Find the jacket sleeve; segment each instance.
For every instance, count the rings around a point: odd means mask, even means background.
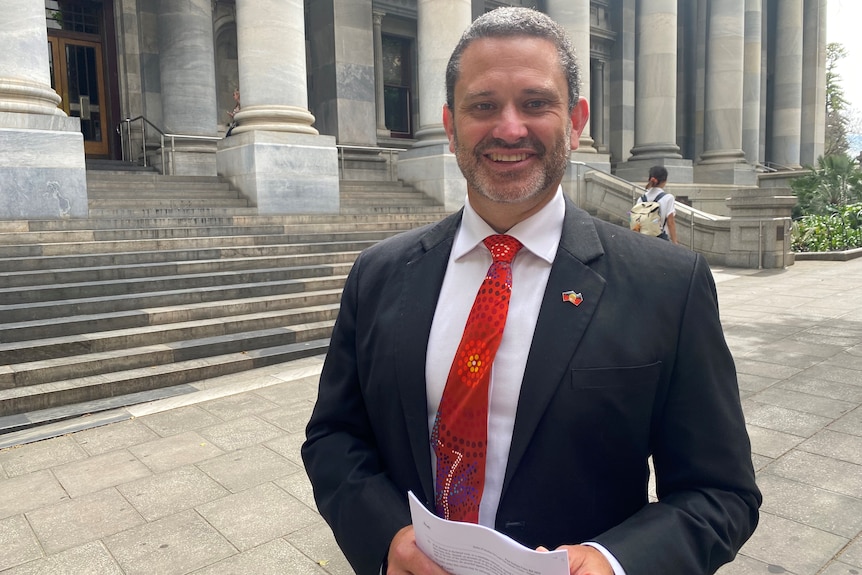
[[[742,412],[733,360],[725,342],[719,318],[715,285],[705,260],[697,255],[687,298],[678,304],[684,306],[680,321],[677,354],[666,395],[657,406],[651,440],[658,501],[647,505],[630,518],[595,539],[619,560],[629,575],[681,573],[689,575],[714,573],[721,565],[732,560],[737,551],[753,532],[758,522],[761,495],[756,485],[749,441]]]
[[[381,459],[360,383],[357,332],[362,255],[350,272],[343,292],[341,307],[332,335],[329,349],[321,376],[317,402],[306,431],[306,440],[302,448],[302,457],[314,490],[314,496],[320,512],[332,529],[338,543],[358,575],[375,575],[379,573],[392,539],[399,529],[411,523],[406,497],[389,478]]]

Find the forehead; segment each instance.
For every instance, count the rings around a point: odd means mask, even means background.
[[[501,89],[506,87],[505,83],[516,81],[538,82],[544,84],[555,85],[559,89],[567,89],[567,84],[555,45],[550,40],[529,36],[508,36],[504,37],[480,38],[470,43],[461,56],[460,73],[455,87],[456,91],[472,90],[490,83]]]

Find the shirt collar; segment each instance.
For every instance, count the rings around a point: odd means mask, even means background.
[[[565,213],[565,203],[559,186],[554,196],[540,211],[514,226],[506,233],[518,239],[526,249],[548,263],[552,264],[559,245]],[[458,260],[473,250],[488,236],[497,233],[476,212],[470,204],[469,198],[465,198],[465,204],[461,224],[455,238],[452,253],[453,260]]]

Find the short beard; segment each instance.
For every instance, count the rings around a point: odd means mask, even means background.
[[[565,138],[556,146],[548,150],[540,142],[527,138],[513,144],[508,144],[499,140],[489,139],[479,143],[473,151],[461,147],[457,135],[457,131],[453,131],[456,160],[470,188],[489,200],[501,203],[516,203],[529,200],[548,192],[550,187],[556,190],[556,184],[562,180],[568,165],[571,139],[571,127],[567,127]],[[526,178],[508,180],[505,184],[495,183],[480,169],[485,151],[492,148],[501,149],[532,149],[542,161],[542,169],[530,172]]]

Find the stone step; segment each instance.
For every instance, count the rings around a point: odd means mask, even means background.
[[[15,429],[10,424],[10,416],[67,405],[188,383],[221,376],[325,353],[330,341],[326,338],[278,346],[163,364],[150,367],[132,369],[17,388],[0,391],[0,417],[9,418],[4,421],[7,430]]]
[[[236,226],[160,227],[148,228],[18,232],[0,233],[0,257],[12,257],[60,255],[70,253],[96,253],[105,252],[109,242],[119,242],[125,251],[144,251],[151,249],[148,240],[162,241],[179,239],[209,241],[233,242],[236,246],[248,242],[263,244],[310,242],[343,241],[351,239],[379,239],[383,236],[413,228],[426,222],[417,219],[412,222],[391,222],[386,224],[360,223],[351,226],[328,224],[315,224]]]
[[[358,255],[358,251],[334,251],[327,253],[269,255],[185,261],[173,261],[123,265],[9,272],[0,276],[0,294],[5,289],[62,284],[149,279],[157,277],[190,276],[230,272],[257,271],[263,269],[277,270],[337,263],[352,263]]]
[[[212,228],[240,226],[264,226],[269,225],[284,226],[285,232],[296,231],[320,231],[352,229],[361,229],[357,226],[375,227],[380,226],[386,227],[407,225],[411,227],[436,221],[438,216],[447,213],[439,210],[435,213],[375,214],[346,215],[340,214],[303,214],[281,215],[259,215],[254,208],[252,214],[246,214],[244,209],[237,213],[230,212],[222,215],[201,217],[171,216],[149,216],[133,218],[123,217],[112,218],[92,217],[84,219],[50,220],[32,220],[24,221],[16,220],[0,221],[0,234],[12,235],[30,232],[46,232],[51,231],[62,232],[85,231],[96,233],[103,230],[194,228]]]
[[[372,245],[384,237],[378,234],[376,238],[371,239],[324,242],[274,243],[281,238],[273,235],[271,243],[256,242],[254,237],[245,236],[221,238],[181,238],[166,240],[137,240],[125,250],[121,242],[77,243],[56,245],[57,250],[66,248],[71,255],[18,256],[6,258],[4,262],[7,273],[50,270],[54,271],[81,268],[92,268],[173,262],[207,261],[218,259],[317,254],[345,251],[359,251]]]
[[[5,323],[3,341],[0,345],[0,362],[29,361],[27,351],[35,349],[34,339],[40,341],[38,356],[42,358],[62,356],[94,345],[102,349],[111,349],[108,344],[98,343],[105,339],[120,338],[123,345],[134,342],[136,337],[154,338],[162,337],[161,341],[170,341],[160,326],[172,325],[171,329],[185,331],[189,322],[217,322],[217,329],[227,329],[225,325],[239,322],[238,318],[256,318],[255,314],[272,314],[274,319],[265,319],[265,315],[259,315],[260,321],[277,321],[280,313],[285,312],[284,322],[290,321],[297,309],[313,308],[317,313],[322,305],[339,304],[341,287],[334,289],[178,305],[138,310],[126,310]],[[214,329],[206,323],[194,323],[194,329]],[[86,333],[86,339],[82,341],[74,336]],[[45,350],[49,348],[58,350],[56,354]],[[140,330],[136,334],[125,330]]]
[[[0,288],[0,300],[9,305],[86,298],[96,298],[133,293],[150,293],[176,290],[203,289],[210,287],[244,285],[250,283],[281,281],[303,278],[321,278],[347,274],[352,266],[353,260],[336,263],[326,261],[320,264],[283,268],[247,269],[240,272],[236,270],[215,273],[211,272],[157,277],[143,277],[118,281],[87,281],[69,284],[29,285],[27,289],[15,288]]]
[[[277,295],[282,296],[294,293],[341,289],[346,278],[345,274],[318,278],[305,278],[214,286],[140,293],[125,293],[96,297],[35,302],[7,305],[0,305],[0,323],[9,324],[72,316],[93,315],[104,313],[121,312],[166,306],[187,306],[201,303],[214,302],[244,298],[263,298]]]

